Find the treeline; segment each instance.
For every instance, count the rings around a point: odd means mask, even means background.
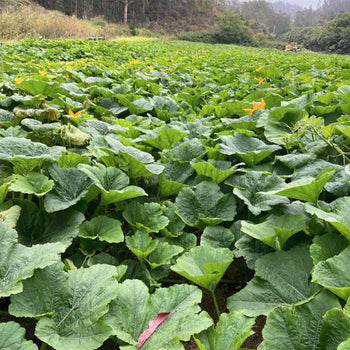
[[[350,53],[350,12],[339,13],[333,20],[327,22],[324,26],[304,27],[297,27],[285,34],[284,33],[283,39],[290,42],[295,42],[302,43],[308,49],[315,51],[321,51],[348,54]]]
[[[168,20],[174,21],[178,20],[180,21],[185,18],[190,19],[210,14],[215,10],[215,4],[213,0],[35,0],[33,1],[48,9],[58,10],[68,15],[75,15],[79,18],[90,18],[98,16],[102,16],[107,20],[113,22],[135,23],[144,25],[153,24],[163,24]]]

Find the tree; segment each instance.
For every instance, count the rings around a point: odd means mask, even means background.
[[[251,30],[246,21],[239,12],[231,11],[227,10],[222,13],[218,18],[218,26],[219,28],[215,35],[217,41],[223,43],[249,44],[253,42]]]

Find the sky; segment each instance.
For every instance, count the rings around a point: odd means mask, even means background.
[[[289,3],[298,5],[304,8],[307,7],[308,9],[311,5],[314,9],[320,6],[323,2],[323,0],[319,1],[321,0],[283,0],[281,1],[285,1]],[[281,0],[267,0],[270,2],[274,2],[279,1]]]

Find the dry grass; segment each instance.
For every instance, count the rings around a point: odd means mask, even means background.
[[[57,11],[46,10],[38,5],[29,3],[22,0],[15,6],[7,6],[0,8],[0,40],[14,40],[30,38],[44,38],[48,39],[65,38],[84,38],[92,36],[104,36],[107,38],[113,38],[119,36],[130,35],[128,26],[112,24],[105,22],[102,26],[92,21],[79,19],[74,16],[69,16]]]

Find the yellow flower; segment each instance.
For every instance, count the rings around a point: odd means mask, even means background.
[[[82,111],[79,111],[75,113],[70,109],[69,111],[69,115],[75,118],[79,117],[82,113]]]
[[[43,70],[39,70],[39,74],[42,76],[44,76],[48,73],[47,72]]]
[[[15,80],[15,81],[17,84],[21,84],[23,81],[24,80],[20,77],[16,77]]]
[[[65,78],[68,79],[71,77],[67,74],[65,74]]]
[[[154,70],[154,68],[151,64],[149,67],[149,70],[150,72]]]
[[[128,63],[132,65],[135,65],[141,62],[140,61],[139,59],[135,59],[128,62]]]
[[[244,111],[249,112],[249,115],[252,115],[254,111],[258,110],[262,110],[265,109],[266,105],[265,100],[264,102],[264,98],[263,100],[262,98],[260,103],[256,102],[253,102],[253,108],[251,109],[244,109]]]
[[[260,84],[264,82],[265,80],[265,78],[259,77],[260,78],[255,77],[254,79]]]
[[[255,71],[259,72],[261,70],[265,67],[263,66],[259,66],[261,67],[258,67]]]
[[[70,66],[67,67],[67,70],[73,70],[74,68],[74,67],[70,65]]]

